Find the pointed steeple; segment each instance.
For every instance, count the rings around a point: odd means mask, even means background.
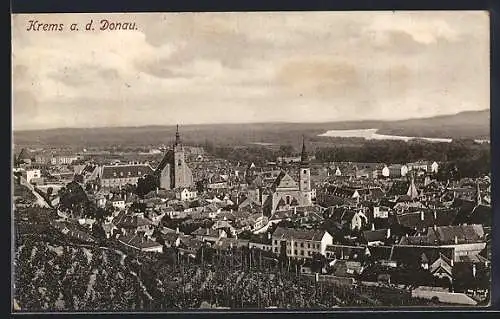
[[[305,138],[306,137],[302,136],[303,142],[301,154],[301,165],[308,165],[309,160],[305,145]]]
[[[175,143],[174,145],[176,146],[181,144],[179,129],[179,125],[177,124],[176,128]]]
[[[412,200],[418,197],[418,191],[415,185],[414,179],[414,175],[412,174],[411,173],[410,181],[410,185],[408,189],[407,194]]]
[[[479,183],[476,183],[476,205],[481,205],[482,203],[482,199],[480,190]]]

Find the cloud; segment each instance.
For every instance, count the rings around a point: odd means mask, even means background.
[[[153,124],[267,121],[307,121],[402,118],[435,115],[472,109],[489,108],[489,61],[488,16],[481,12],[295,12],[286,13],[245,13],[95,14],[13,15],[13,112],[15,128],[39,128],[63,126],[145,125]],[[84,25],[93,19],[95,23],[104,18],[124,22],[136,22],[138,31],[93,32],[61,33],[26,32],[26,23],[32,19],[68,25],[73,22]]]

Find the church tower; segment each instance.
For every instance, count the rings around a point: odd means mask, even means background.
[[[303,206],[312,206],[311,181],[311,176],[310,171],[309,160],[305,145],[305,140],[303,136],[303,143],[302,147],[300,167],[299,178],[300,179],[299,184],[299,189],[301,196]]]
[[[177,125],[175,140],[173,147],[173,154],[174,152],[173,161],[173,183],[172,188],[189,187],[193,185],[193,180],[192,173],[190,169],[187,165],[185,159],[185,153],[184,148],[181,141],[179,130],[179,126]]]

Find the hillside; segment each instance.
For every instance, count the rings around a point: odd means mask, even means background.
[[[182,137],[186,144],[195,144],[202,145],[209,141],[217,145],[247,145],[253,143],[269,143],[299,145],[304,134],[309,140],[319,143],[339,142],[339,138],[316,137],[328,130],[377,128],[380,134],[427,137],[489,139],[490,135],[490,110],[458,113],[454,115],[396,121],[362,121],[319,123],[278,123],[181,125],[181,131]],[[130,146],[170,144],[174,138],[175,126],[146,126],[144,127],[86,128],[70,128],[43,130],[21,131],[14,131],[14,143],[18,146],[66,146],[79,147],[100,146],[105,147],[126,145]]]

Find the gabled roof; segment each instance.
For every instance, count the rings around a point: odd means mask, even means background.
[[[149,225],[153,225],[152,221],[144,217],[135,215],[136,216],[122,214],[118,216],[117,216],[113,223],[118,226],[116,227],[127,228],[137,228],[143,226]]]
[[[363,236],[367,242],[384,241],[387,239],[387,235],[388,231],[387,229],[378,229],[380,230],[375,230],[363,231]]]
[[[346,258],[353,259],[359,259],[365,256],[365,254],[367,251],[367,247],[361,246],[336,245],[327,245],[326,248],[326,252],[329,252],[335,255],[336,258],[342,258],[342,256],[345,260]]]
[[[132,234],[134,235],[124,236],[120,236],[118,240],[121,242],[139,249],[149,248],[156,247],[162,247],[162,245],[144,236],[142,236],[138,234]]]
[[[218,238],[222,230],[217,230],[210,228],[203,228],[201,227],[191,233],[192,235],[196,236],[200,236],[209,237]]]
[[[436,229],[430,227],[428,229],[428,233],[427,235],[430,241],[434,242],[436,240],[441,244],[455,244],[455,238],[459,244],[464,243],[471,243],[482,242],[484,238],[484,233],[483,226],[479,224],[475,225],[444,226],[436,227]]]
[[[274,189],[285,188],[298,188],[298,185],[292,177],[287,173],[283,171],[282,170],[274,182],[273,187]]]
[[[168,150],[165,154],[162,160],[159,164],[155,170],[155,174],[160,174],[162,170],[166,167],[167,164],[172,164],[174,161],[174,154],[173,150]]]
[[[391,254],[390,259],[406,265],[419,265],[422,261],[422,254],[426,254],[425,255],[429,263],[433,263],[442,255],[450,259],[454,257],[454,248],[445,248],[433,246],[405,245],[394,245]]]
[[[278,227],[272,235],[273,238],[280,239],[288,240],[295,239],[302,240],[317,241],[321,241],[326,231],[322,230],[310,230],[296,229],[290,228]]]
[[[101,179],[129,178],[134,178],[143,177],[144,175],[153,174],[153,169],[149,165],[143,164],[137,164],[133,165],[107,165],[103,166]]]

